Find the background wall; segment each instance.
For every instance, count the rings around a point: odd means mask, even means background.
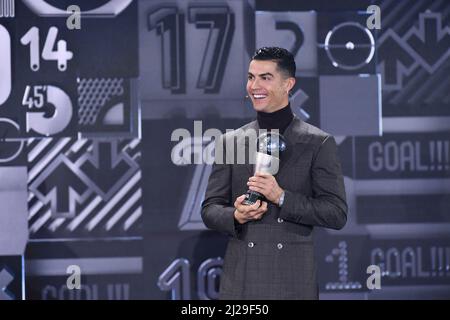
[[[337,136],[349,205],[349,220],[343,231],[316,230],[316,250],[322,299],[349,299],[450,298],[450,5],[446,0],[400,1],[274,1],[33,0],[0,0],[0,289],[0,299],[216,299],[227,238],[204,227],[199,213],[211,166],[206,163],[190,164],[182,161],[182,154],[206,160],[210,139],[202,134],[209,128],[234,129],[254,119],[255,114],[244,93],[248,63],[255,48],[265,45],[285,46],[295,54],[297,65],[297,83],[290,101],[295,114]],[[368,265],[378,265],[382,270],[381,289],[370,290],[366,285]],[[69,29],[66,8],[74,3],[82,9],[81,29]],[[381,29],[369,28],[367,7],[373,3],[381,8]],[[71,264],[81,270],[81,289],[69,289],[67,285]],[[173,130],[184,127],[193,137],[188,143],[171,138]]]

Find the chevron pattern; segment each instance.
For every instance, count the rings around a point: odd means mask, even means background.
[[[83,238],[122,237],[139,236],[142,220],[142,193],[141,182],[142,176],[139,163],[141,157],[140,140],[113,140],[108,142],[117,154],[116,164],[112,160],[112,165],[123,165],[128,169],[123,174],[114,178],[114,183],[104,192],[99,192],[95,177],[87,175],[83,170],[87,162],[91,162],[96,153],[95,149],[98,144],[95,140],[63,138],[61,139],[46,138],[42,139],[29,139],[27,143],[28,156],[29,214],[28,220],[31,239],[59,238]],[[42,185],[49,193],[54,186],[52,175],[59,170],[61,164],[69,164],[67,177],[63,177],[55,181],[64,181],[64,185],[55,184],[56,188],[63,186],[71,187],[75,178],[79,178],[83,189],[82,195],[76,190],[68,193],[69,203],[71,200],[71,193],[80,195],[75,199],[75,209],[73,217],[56,216],[51,203],[54,199],[45,198],[42,193]],[[95,175],[104,176],[104,170],[111,170],[100,166],[96,170]],[[56,192],[58,204],[65,200]],[[100,159],[109,155],[98,153]]]

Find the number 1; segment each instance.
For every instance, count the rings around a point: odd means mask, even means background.
[[[30,45],[30,66],[31,70],[36,71],[38,71],[40,67],[39,48],[39,30],[37,27],[33,27],[29,29],[29,30],[21,39],[21,43],[24,45]]]

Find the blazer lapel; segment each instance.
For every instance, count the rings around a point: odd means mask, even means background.
[[[302,120],[295,115],[294,114],[294,119],[285,131],[284,137],[287,143],[287,149],[282,156],[280,163],[280,168],[278,173],[276,176],[277,180],[278,180],[291,171],[290,169],[294,163],[296,163],[299,158],[304,152],[306,146],[302,138],[305,135],[302,135],[303,131]]]
[[[238,152],[244,152],[246,159],[245,163],[241,165],[243,165],[247,170],[252,177],[254,173],[254,166],[255,154],[249,154],[249,139],[245,137],[252,137],[252,134],[256,134],[256,138],[258,136],[259,126],[256,120],[248,125],[243,131],[238,134],[237,147]],[[255,145],[255,151],[256,149],[256,141],[254,141]],[[254,133],[250,132],[254,130]],[[246,157],[250,157],[249,159]]]

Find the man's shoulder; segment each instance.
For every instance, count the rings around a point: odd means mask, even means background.
[[[254,133],[256,134],[256,128],[257,128],[256,124],[256,120],[254,120],[236,129],[231,130],[227,130],[227,132],[223,133],[223,139],[227,140],[235,138],[234,139],[247,135]]]
[[[302,122],[301,126],[303,126],[303,131],[308,135],[319,138],[323,139],[329,136],[331,136],[331,134],[313,125],[303,121]]]
[[[313,125],[299,119],[296,127],[294,130],[298,136],[298,137],[301,142],[313,144],[321,144],[329,138],[333,136],[329,133]]]
[[[297,117],[295,117],[293,121],[295,121],[293,125],[293,131],[299,141],[304,143],[321,144],[333,135],[315,126],[304,121]],[[236,129],[225,132],[221,137],[225,140],[235,139],[242,140],[244,137],[249,136],[257,135],[257,126],[256,119]]]

